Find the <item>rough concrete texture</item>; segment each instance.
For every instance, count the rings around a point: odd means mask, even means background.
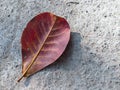
[[[120,0],[0,0],[0,90],[120,90]],[[27,23],[31,19],[36,15],[42,12],[47,12],[45,11],[51,12],[55,14],[66,18],[70,25],[71,29],[71,39],[69,44],[63,55],[59,59],[58,61],[39,72],[35,74],[27,79],[23,79],[20,83],[17,83],[17,79],[21,76],[21,54],[20,39],[23,31]]]

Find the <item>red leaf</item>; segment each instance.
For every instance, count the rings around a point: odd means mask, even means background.
[[[21,38],[22,50],[22,77],[17,81],[19,82],[23,77],[27,77],[32,74],[33,74],[38,71],[44,68],[57,60],[61,55],[65,49],[68,43],[70,36],[70,29],[69,25],[65,19],[61,17],[55,15],[51,13],[45,12],[47,13],[43,13],[36,16],[29,22],[24,30]]]

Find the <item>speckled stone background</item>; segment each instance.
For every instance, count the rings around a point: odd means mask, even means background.
[[[120,90],[120,0],[0,0],[0,90]],[[17,83],[17,79],[21,76],[21,52],[20,39],[23,31],[28,21],[32,19],[36,15],[42,12],[51,12],[55,14],[66,18],[70,25],[71,29],[71,39],[67,48],[62,56],[55,63],[51,65],[39,72],[35,74],[27,79],[23,79],[20,83]]]

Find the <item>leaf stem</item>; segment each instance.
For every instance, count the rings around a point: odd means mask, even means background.
[[[19,82],[20,82],[20,81],[24,76],[23,75],[16,81]]]

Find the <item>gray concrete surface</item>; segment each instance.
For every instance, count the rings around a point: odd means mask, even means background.
[[[0,0],[0,90],[120,90],[120,0]],[[71,39],[69,44],[64,54],[60,57],[58,61],[39,72],[35,74],[27,79],[24,79],[19,83],[16,82],[18,78],[21,74],[21,55],[20,42],[20,38],[25,27],[28,21],[36,15],[42,12],[47,12],[45,11],[51,12],[55,14],[66,18],[69,23],[71,27]]]

